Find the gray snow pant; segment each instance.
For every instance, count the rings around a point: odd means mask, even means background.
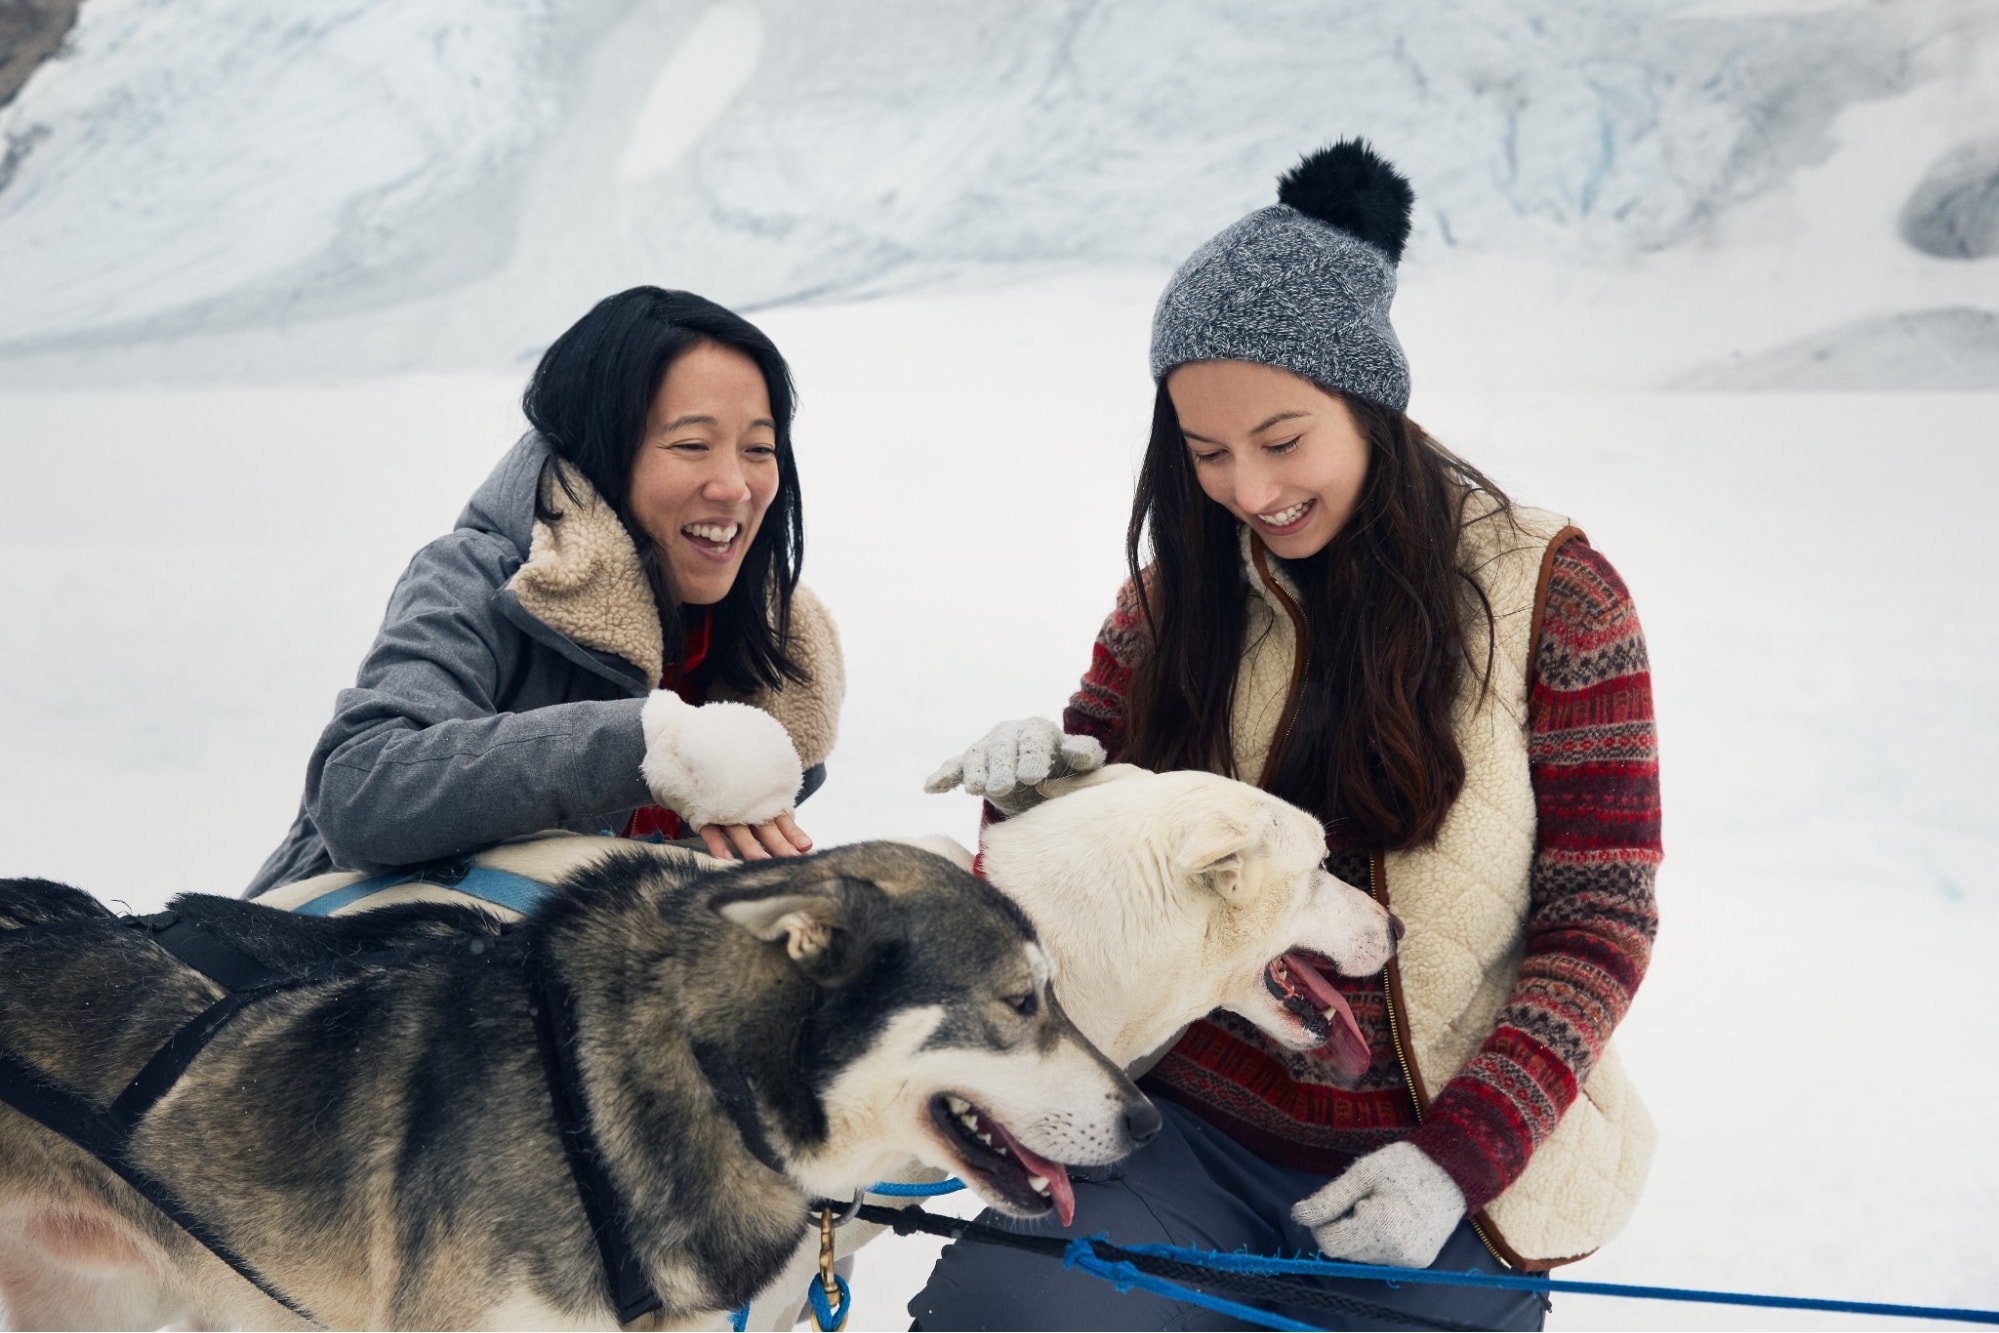
[[[1012,1222],[988,1212],[980,1218],[1030,1234],[1072,1236],[1105,1233],[1117,1244],[1159,1243],[1225,1252],[1317,1253],[1312,1235],[1290,1219],[1288,1210],[1329,1178],[1268,1163],[1187,1110],[1161,1100],[1163,1128],[1154,1140],[1118,1167],[1075,1180],[1076,1210],[1072,1225]],[[956,1242],[945,1247],[926,1285],[907,1306],[918,1330],[1161,1330],[1257,1328],[1215,1311],[1136,1290],[1121,1294],[1108,1282],[1040,1257],[987,1244]],[[1492,1289],[1325,1279],[1325,1288],[1379,1305],[1486,1329],[1540,1330],[1548,1306],[1536,1294]],[[1503,1271],[1468,1224],[1461,1224],[1432,1266],[1441,1269]],[[1413,1328],[1299,1307],[1280,1311],[1301,1322],[1329,1329]]]

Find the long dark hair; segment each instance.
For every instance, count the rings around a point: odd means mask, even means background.
[[[668,666],[681,661],[686,632],[666,568],[629,507],[629,481],[653,399],[673,362],[696,346],[712,343],[738,350],[757,364],[766,383],[774,425],[779,486],[729,591],[715,607],[707,669],[734,689],[780,688],[785,679],[805,683],[810,675],[788,653],[791,605],[804,553],[802,506],[791,435],[796,397],[787,364],[765,333],[724,307],[691,293],[643,286],[603,299],[554,342],[542,356],[523,395],[523,412],[556,453],[576,468],[618,516],[637,549],[659,613]],[[560,517],[537,499],[537,517],[548,522]]]
[[[1470,661],[1464,624],[1467,586],[1490,626],[1491,608],[1456,558],[1469,496],[1483,490],[1498,507],[1489,521],[1506,521],[1511,506],[1497,487],[1399,412],[1327,389],[1345,403],[1368,447],[1367,472],[1352,515],[1326,548],[1305,560],[1282,563],[1298,587],[1307,633],[1307,672],[1288,734],[1275,737],[1266,774],[1235,774],[1319,815],[1348,846],[1371,849],[1404,848],[1432,839],[1464,783],[1465,765],[1452,728],[1451,710],[1465,669],[1490,675],[1490,633],[1483,662]],[[1134,669],[1126,759],[1156,770],[1193,769],[1231,774],[1230,703],[1243,646],[1247,590],[1234,516],[1202,492],[1170,396],[1161,384],[1127,533],[1126,554],[1153,640],[1150,654]],[[1153,560],[1141,569],[1140,543],[1149,535]]]

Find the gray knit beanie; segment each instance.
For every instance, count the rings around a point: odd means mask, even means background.
[[[1361,140],[1343,141],[1307,157],[1280,181],[1279,204],[1250,213],[1205,243],[1177,270],[1161,297],[1154,316],[1150,362],[1156,382],[1180,364],[1208,360],[1241,360],[1285,369],[1325,386],[1402,412],[1407,406],[1411,384],[1406,359],[1389,319],[1398,263],[1408,234],[1413,196],[1407,181]]]

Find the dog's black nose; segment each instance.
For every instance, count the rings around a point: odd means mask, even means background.
[[[1399,917],[1390,912],[1389,919],[1393,939],[1397,942],[1402,940],[1406,932],[1406,927]]]
[[[1161,1113],[1148,1101],[1142,1100],[1125,1114],[1124,1123],[1128,1137],[1135,1146],[1142,1146],[1155,1138],[1162,1126]]]

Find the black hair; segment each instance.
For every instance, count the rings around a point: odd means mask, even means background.
[[[769,337],[742,317],[693,293],[641,286],[605,298],[560,336],[543,354],[522,397],[523,412],[556,453],[579,471],[619,518],[633,542],[657,605],[668,666],[680,662],[687,633],[664,561],[630,510],[630,478],[654,397],[674,361],[697,346],[715,344],[741,352],[757,365],[766,384],[774,425],[779,486],[728,593],[714,607],[713,636],[704,668],[737,691],[781,687],[785,679],[804,684],[810,675],[789,653],[791,604],[804,554],[802,505],[791,435],[796,396],[787,364]],[[561,517],[544,506],[538,491],[536,517],[547,522]],[[558,471],[565,493],[578,500]]]

